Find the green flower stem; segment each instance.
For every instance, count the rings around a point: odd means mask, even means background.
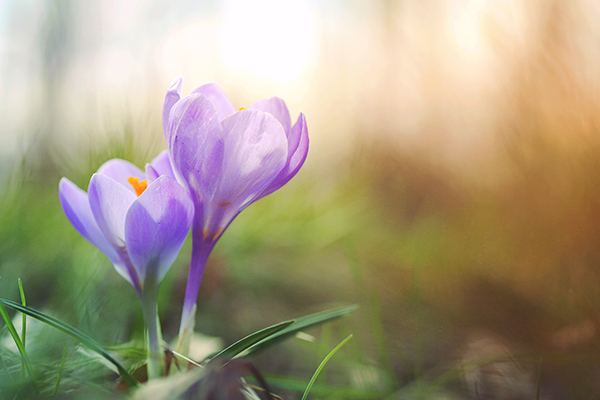
[[[154,379],[164,375],[165,364],[164,359],[164,353],[162,349],[162,338],[158,313],[157,300],[158,284],[152,279],[146,279],[142,293],[142,305],[144,318],[146,326],[145,333],[147,356],[147,365],[148,379]]]

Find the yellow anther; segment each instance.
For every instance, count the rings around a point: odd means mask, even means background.
[[[131,184],[135,191],[137,196],[139,197],[146,189],[148,185],[147,180],[139,181],[139,178],[135,177],[129,177],[127,181]]]
[[[243,107],[239,108],[239,110],[237,111],[247,110]]]

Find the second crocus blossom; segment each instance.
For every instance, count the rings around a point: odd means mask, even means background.
[[[236,110],[220,87],[215,84],[204,85],[191,92],[188,96],[181,98],[182,79],[178,78],[171,85],[166,95],[163,113],[163,125],[168,148],[175,175],[187,187],[194,203],[195,215],[192,228],[193,244],[192,257],[181,321],[178,351],[187,353],[190,339],[194,326],[195,310],[198,290],[206,261],[215,244],[235,217],[250,204],[280,188],[296,174],[305,161],[308,150],[308,132],[304,115],[300,114],[296,123],[292,126],[289,112],[283,100],[275,97],[260,101],[245,109]]]
[[[91,178],[87,194],[66,178],[59,183],[59,197],[64,211],[70,221],[82,236],[108,256],[119,273],[132,284],[142,304],[146,326],[148,353],[148,372],[150,378],[160,376],[164,367],[160,330],[156,305],[158,286],[173,263],[183,244],[192,223],[194,208],[187,190],[173,179],[168,155],[164,153],[147,166],[145,173],[129,162],[117,159],[108,161]]]
[[[118,159],[111,160],[103,164],[92,178],[87,193],[80,189],[67,178],[63,178],[59,185],[59,197],[64,211],[70,221],[83,237],[100,250],[110,259],[118,272],[133,285],[139,297],[148,266],[138,264],[137,268],[131,261],[126,244],[125,233],[126,217],[130,207],[158,177],[163,175],[172,179],[168,181],[161,181],[157,188],[168,186],[174,187],[172,199],[157,194],[154,189],[140,200],[146,202],[147,197],[152,204],[158,203],[165,207],[168,200],[189,204],[190,200],[181,187],[176,183],[167,152],[163,152],[149,164],[144,172],[130,162]],[[131,216],[130,222],[134,227],[137,220]],[[172,217],[181,217],[173,213]]]

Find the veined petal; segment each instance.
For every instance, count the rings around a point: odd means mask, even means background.
[[[128,253],[141,281],[145,282],[147,278],[160,282],[176,258],[190,229],[194,214],[194,206],[186,190],[174,180],[166,176],[159,176],[130,207],[125,220],[125,235]]]
[[[308,153],[309,143],[308,131],[306,121],[304,114],[300,113],[300,114],[296,123],[291,130],[288,139],[288,159],[286,164],[276,179],[273,180],[270,184],[256,200],[265,196],[277,190],[287,183],[290,179],[294,177],[305,162]]]
[[[296,122],[292,128],[288,137],[288,160],[292,158],[292,155],[296,153],[298,149],[306,155],[308,148],[308,131],[305,117],[303,113],[300,113]]]
[[[59,198],[64,212],[69,220],[79,233],[89,242],[101,251],[114,263],[119,262],[119,257],[115,248],[110,243],[100,229],[95,219],[90,206],[87,193],[66,178],[62,178],[59,184]]]
[[[264,99],[257,102],[250,106],[249,109],[254,109],[265,112],[269,113],[275,117],[282,125],[287,136],[289,136],[291,125],[291,118],[287,107],[284,101],[277,97],[273,97],[269,99]]]
[[[241,209],[247,205],[275,179],[286,164],[287,156],[287,139],[281,123],[271,115],[257,110],[245,110],[237,113],[223,121],[224,139],[226,156],[218,190],[211,204],[212,209],[210,214],[216,216],[220,219],[220,228],[229,223]],[[212,225],[218,221],[211,221]]]
[[[220,122],[221,121],[231,115],[235,113],[235,109],[233,105],[225,93],[222,88],[215,83],[211,83],[198,87],[189,94],[201,94],[208,98],[213,105],[217,113]]]
[[[111,159],[103,164],[98,170],[97,173],[107,176],[119,183],[129,190],[135,195],[135,191],[132,185],[128,181],[128,177],[135,177],[141,180],[145,180],[145,173],[135,165],[127,161],[120,159]]]
[[[168,146],[174,171],[180,178],[184,180],[193,196],[194,202],[205,202],[211,198],[215,191],[220,178],[223,160],[223,136],[221,124],[219,123],[217,114],[211,102],[201,94],[193,94],[187,96],[178,102],[171,110],[168,132]]]
[[[162,117],[163,117],[163,131],[166,138],[167,132],[170,110],[176,102],[180,100],[181,96],[181,92],[183,80],[184,79],[180,76],[173,80],[168,89],[165,98]]]
[[[123,248],[125,245],[125,217],[130,206],[137,199],[136,195],[127,189],[127,188],[108,176],[102,174],[96,173],[91,178],[88,190],[88,196],[91,210],[100,229],[112,245],[118,248]]]
[[[172,167],[168,151],[164,150],[149,164],[146,165],[146,178],[149,184],[156,179],[161,175],[166,175],[175,180],[175,176]]]
[[[149,184],[158,178],[161,174],[149,164],[146,164],[145,169],[146,178],[148,183]]]
[[[93,215],[89,202],[87,194],[66,178],[62,178],[59,185],[59,196],[62,207],[69,220],[82,236],[89,242],[105,254],[111,261],[116,271],[131,284],[136,287],[129,270],[120,255],[117,249],[112,245],[101,231]]]

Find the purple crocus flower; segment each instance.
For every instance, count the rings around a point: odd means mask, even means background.
[[[164,152],[148,165],[145,173],[129,162],[118,159],[107,161],[91,178],[87,193],[66,178],[62,178],[59,185],[59,195],[62,207],[69,220],[82,236],[106,255],[112,262],[118,272],[133,286],[141,301],[147,328],[148,360],[149,377],[153,378],[161,375],[163,366],[163,354],[160,348],[160,330],[156,306],[156,297],[159,284],[176,258],[184,242],[193,220],[194,206],[187,191],[174,179],[168,154]]]
[[[190,193],[195,207],[195,215],[192,228],[193,242],[192,256],[181,322],[178,350],[184,353],[188,352],[189,340],[193,331],[197,296],[206,260],[215,244],[235,217],[250,204],[282,187],[299,171],[307,156],[309,139],[305,117],[301,112],[296,123],[292,126],[289,112],[283,100],[276,97],[260,101],[245,109],[236,110],[222,89],[216,84],[203,85],[181,99],[182,78],[178,77],[167,90],[163,112],[163,125],[168,149],[175,174],[180,182],[186,186]]]

